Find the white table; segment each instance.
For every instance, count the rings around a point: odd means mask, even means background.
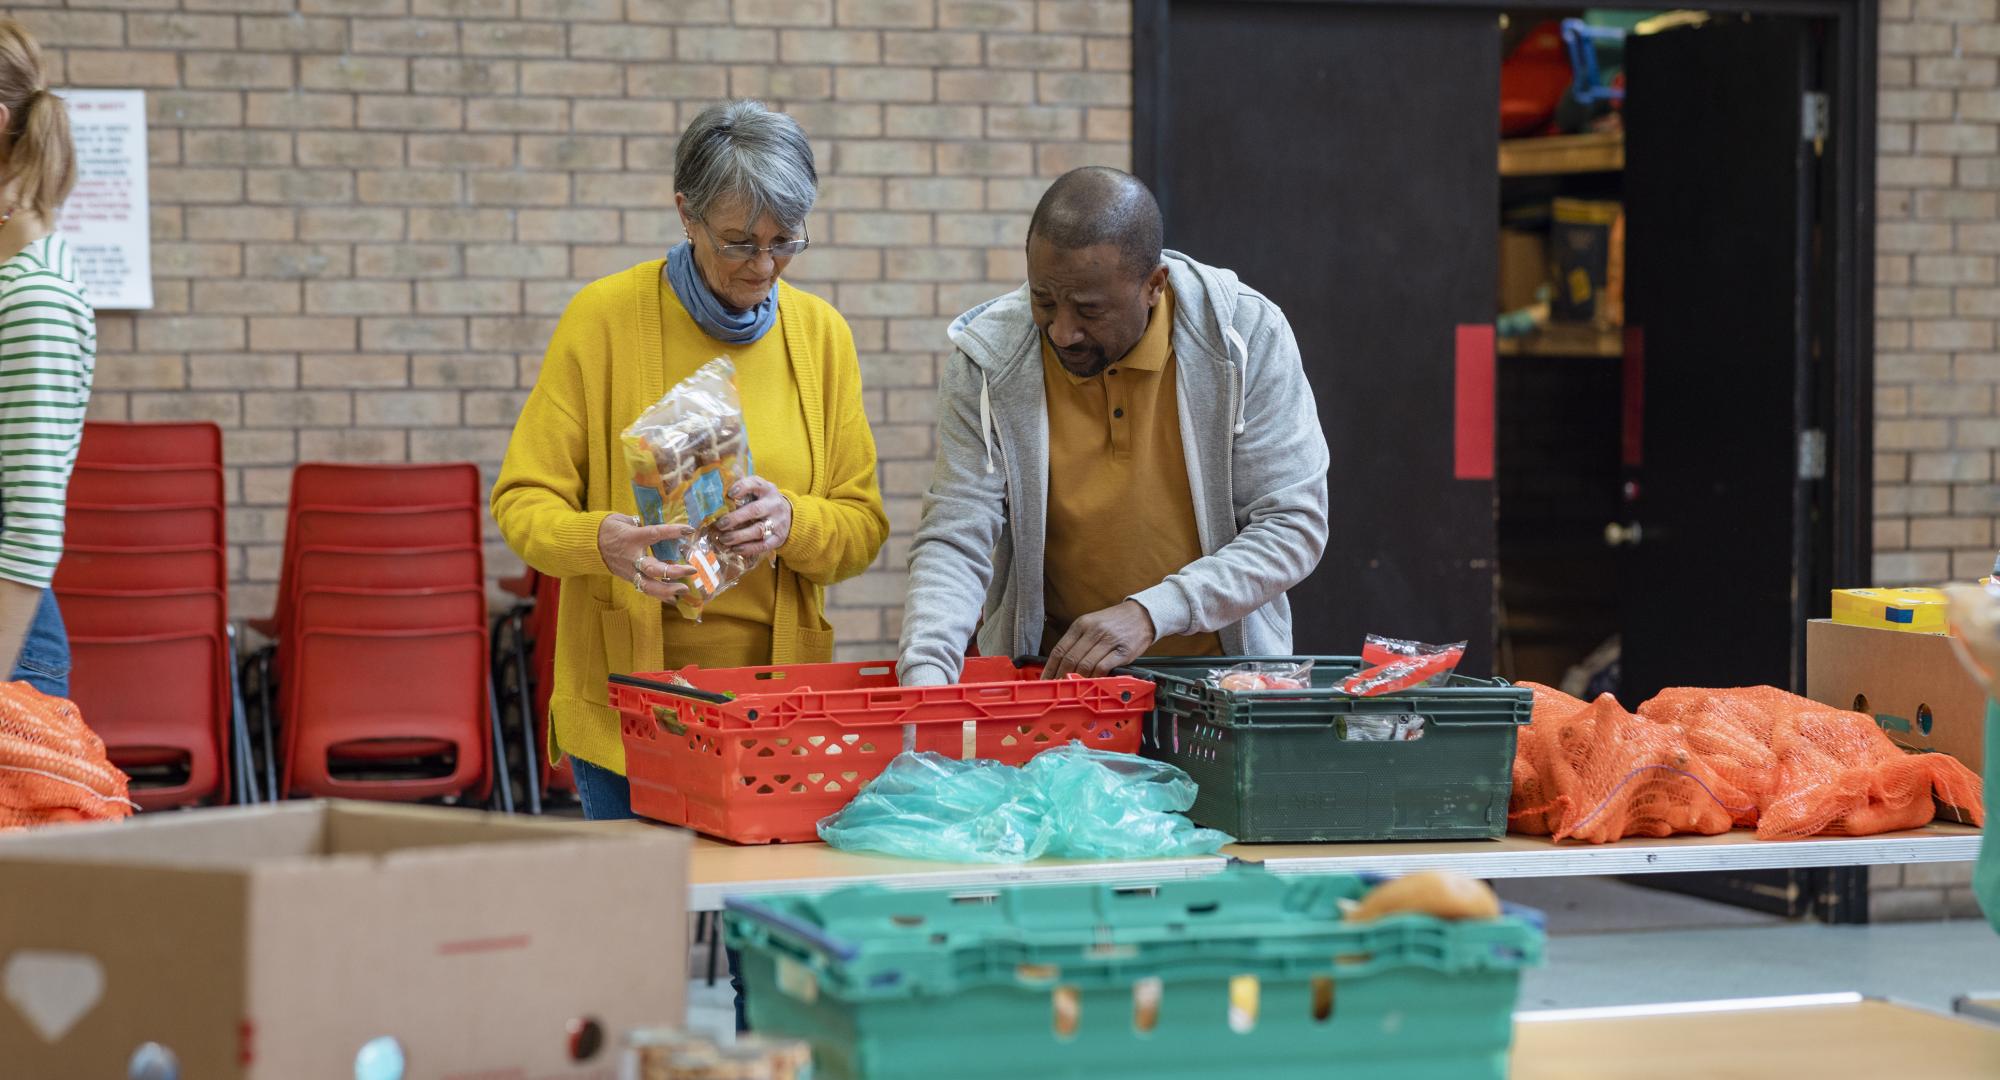
[[[1719,836],[1624,840],[1610,845],[1553,844],[1545,838],[1513,836],[1487,841],[1297,845],[1232,845],[1220,856],[1103,862],[1047,860],[1021,864],[949,864],[837,851],[822,844],[743,846],[699,838],[690,857],[690,910],[718,911],[727,897],[813,892],[864,884],[893,888],[955,888],[972,890],[1010,885],[1091,882],[1158,882],[1219,872],[1233,859],[1261,863],[1278,874],[1376,873],[1398,875],[1425,869],[1443,869],[1483,878],[1574,876],[1972,861],[1977,857],[1980,830],[1960,825],[1935,825],[1919,830],[1861,838],[1829,837],[1798,841],[1759,841],[1745,830]]]

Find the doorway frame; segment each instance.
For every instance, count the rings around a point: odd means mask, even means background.
[[[1780,16],[1821,21],[1831,32],[1820,47],[1833,121],[1824,168],[1823,224],[1830,280],[1823,324],[1831,354],[1826,384],[1812,387],[1816,400],[1831,403],[1818,418],[1827,439],[1827,466],[1820,500],[1825,520],[1808,529],[1807,552],[1829,551],[1829,557],[1795,570],[1800,588],[1808,590],[1810,612],[1830,588],[1872,582],[1874,447],[1874,358],[1878,0],[1732,0],[1703,9],[1718,14]],[[1133,172],[1153,189],[1165,213],[1174,195],[1160,186],[1161,164],[1171,152],[1162,105],[1171,79],[1168,26],[1171,0],[1133,0]],[[1238,0],[1247,3],[1309,3],[1332,7],[1395,7],[1487,10],[1498,16],[1511,5],[1484,0]],[[1599,7],[1657,11],[1658,3],[1608,0]],[[1803,673],[1804,626],[1796,627],[1795,668]]]

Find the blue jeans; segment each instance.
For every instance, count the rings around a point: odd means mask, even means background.
[[[68,698],[71,655],[67,634],[53,590],[44,589],[11,676],[12,681],[25,681],[43,694]]]
[[[626,777],[590,762],[571,756],[570,761],[578,793],[587,820],[622,820],[636,817],[631,808],[629,782]],[[727,955],[731,985],[735,993],[735,1021],[738,1032],[748,1031],[744,992],[740,971],[740,958],[737,950],[729,949]]]

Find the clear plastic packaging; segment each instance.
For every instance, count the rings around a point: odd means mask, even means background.
[[[1338,726],[1339,738],[1344,741],[1385,742],[1396,741],[1414,741],[1424,738],[1426,719],[1419,715],[1404,714],[1400,715],[1358,715],[1342,717]]]
[[[1271,662],[1243,662],[1224,669],[1212,669],[1206,681],[1212,686],[1225,691],[1237,692],[1244,691],[1299,690],[1311,688],[1312,660],[1296,662],[1289,661]]]
[[[727,494],[733,486],[755,472],[731,362],[718,356],[671,389],[627,428],[622,436],[640,516],[648,525],[691,524],[696,532],[687,541],[660,541],[651,551],[662,562],[690,565],[695,570],[676,606],[684,618],[698,622],[707,603],[734,584],[761,562],[762,557],[746,558],[724,548],[715,522],[735,508]]]
[[[1392,664],[1406,660],[1418,660],[1443,654],[1456,647],[1462,652],[1465,642],[1454,646],[1440,646],[1370,634],[1366,636],[1362,653],[1364,665],[1374,667]],[[1452,668],[1447,668],[1432,676],[1423,686],[1442,686],[1449,680]]]
[[[1462,657],[1467,643],[1462,641],[1445,647],[1370,636],[1364,646],[1364,662],[1374,664],[1348,677],[1341,686],[1343,692],[1356,696],[1377,696],[1443,682],[1449,677]]]
[[[819,836],[837,849],[879,852],[921,859],[966,862],[1021,862],[1043,857],[1124,858],[1211,854],[1233,839],[1224,833],[1196,827],[1179,813],[1192,806],[1197,788],[1187,773],[1170,765],[1073,743],[1038,755],[1021,769],[988,760],[958,760],[932,752],[902,753],[846,807],[818,823]]]

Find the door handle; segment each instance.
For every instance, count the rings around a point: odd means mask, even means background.
[[[1604,532],[1605,543],[1610,547],[1636,546],[1641,543],[1643,536],[1643,528],[1639,523],[1621,524],[1614,522],[1606,526]]]

